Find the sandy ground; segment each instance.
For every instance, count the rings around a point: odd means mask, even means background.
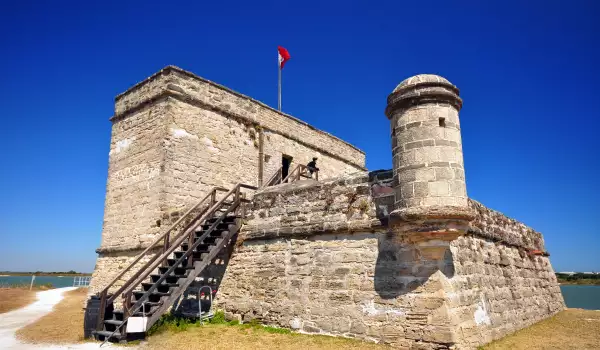
[[[62,288],[39,292],[36,295],[37,301],[23,308],[6,313],[0,315],[0,348],[4,349],[19,350],[39,350],[46,349],[50,350],[69,349],[79,350],[98,349],[99,343],[88,343],[69,345],[33,345],[20,343],[15,336],[17,330],[38,319],[51,311],[55,305],[63,299],[63,293],[76,289],[73,287]],[[110,344],[106,344],[102,349],[110,347]]]

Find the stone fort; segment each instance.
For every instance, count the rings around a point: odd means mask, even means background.
[[[482,345],[555,314],[565,307],[541,233],[467,197],[459,115],[463,103],[457,87],[438,75],[418,75],[402,81],[387,98],[385,113],[390,123],[393,169],[369,171],[365,168],[365,153],[350,144],[251,98],[170,65],[116,97],[112,128],[102,237],[86,310],[86,334],[101,340],[125,340],[144,333],[164,312],[208,318],[216,310],[223,310],[227,318],[243,321],[254,320],[307,333],[352,337],[408,349],[469,349]],[[303,166],[317,156],[318,172]]]

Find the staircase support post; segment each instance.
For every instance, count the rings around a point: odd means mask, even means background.
[[[106,291],[103,291],[100,296],[100,308],[97,321],[96,329],[97,331],[101,331],[103,326],[103,321],[104,321],[106,305],[107,293]]]

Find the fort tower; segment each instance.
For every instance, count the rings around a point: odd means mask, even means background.
[[[386,112],[391,124],[395,201],[393,217],[400,220],[392,220],[393,226],[398,226],[398,221],[404,224],[403,231],[412,231],[405,223],[413,221],[434,220],[438,223],[431,231],[456,231],[454,227],[448,229],[449,224],[464,223],[473,218],[468,209],[468,199],[466,191],[459,117],[459,112],[462,106],[458,88],[441,76],[429,74],[420,74],[402,81],[388,97]]]

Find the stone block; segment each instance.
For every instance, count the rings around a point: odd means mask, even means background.
[[[431,196],[448,196],[449,194],[449,186],[448,182],[444,181],[437,181],[433,182],[429,182],[428,185],[428,190]]]
[[[449,168],[435,168],[435,178],[437,181],[444,180],[449,180],[454,178],[454,173],[453,169]]]
[[[414,185],[414,196],[418,198],[425,197],[429,196],[429,186],[427,182],[416,182],[412,185]],[[429,169],[427,170],[431,170],[433,169]]]
[[[433,168],[423,168],[419,169],[415,169],[415,180],[420,182],[424,182],[433,181],[436,179],[435,169]]]
[[[413,189],[413,185],[412,183],[408,183],[406,184],[402,184],[401,187],[401,198],[412,198],[414,195]]]

